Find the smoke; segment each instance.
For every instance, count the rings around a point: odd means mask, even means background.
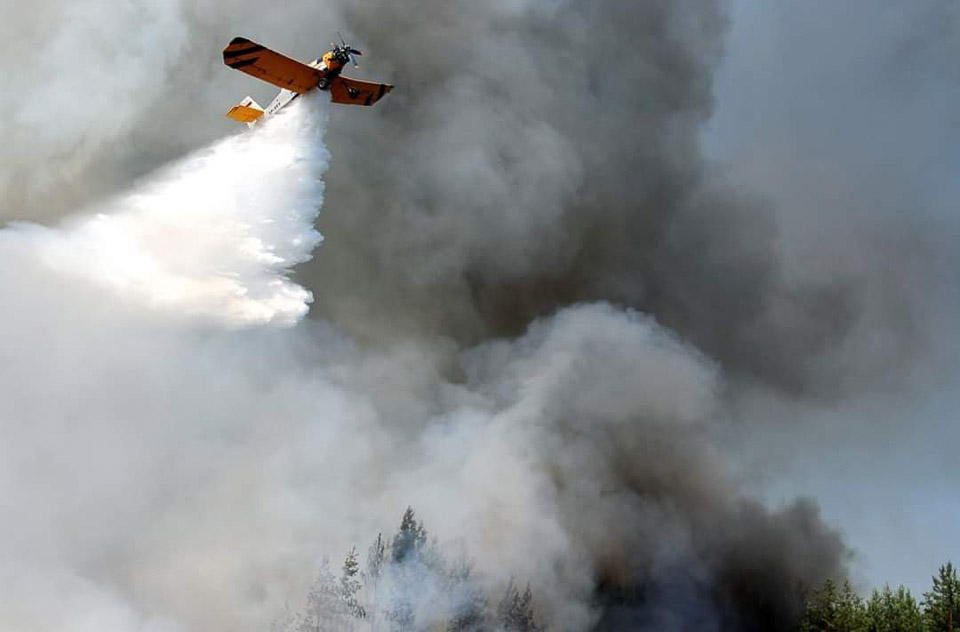
[[[322,200],[322,174],[329,158],[321,142],[327,111],[322,99],[304,99],[252,133],[231,137],[175,163],[123,193],[52,229],[21,223],[0,231],[0,247],[7,265],[0,281],[0,294],[5,305],[3,435],[0,486],[9,519],[2,526],[3,591],[8,597],[0,610],[0,628],[57,630],[112,629],[181,630],[176,611],[151,615],[151,605],[123,592],[155,581],[166,588],[165,571],[182,586],[186,576],[147,560],[164,548],[148,544],[154,528],[176,534],[177,509],[185,487],[201,487],[218,454],[246,432],[239,405],[249,406],[246,419],[260,418],[254,410],[271,398],[264,378],[274,370],[215,369],[233,355],[216,334],[263,324],[291,325],[305,314],[311,294],[288,278],[289,267],[308,258],[321,238],[312,226]],[[235,396],[253,390],[260,392],[241,403]],[[236,352],[252,362],[255,348]],[[127,556],[139,560],[135,569],[122,561]],[[182,596],[175,592],[163,596],[174,601]]]
[[[8,516],[0,527],[1,588],[0,627],[15,629],[258,630],[303,595],[321,559],[391,528],[403,508],[412,504],[443,543],[468,548],[488,589],[497,590],[514,576],[530,581],[551,629],[782,629],[794,621],[803,587],[844,574],[849,551],[808,500],[768,508],[747,495],[719,440],[745,384],[773,399],[838,401],[893,383],[925,349],[915,285],[939,260],[925,246],[926,226],[878,225],[842,257],[785,257],[803,248],[769,202],[736,186],[703,158],[699,138],[713,108],[712,78],[721,57],[726,22],[721,4],[712,0],[658,2],[344,2],[294,2],[272,13],[251,2],[149,3],[119,10],[95,1],[66,12],[58,1],[23,9],[0,27],[24,72],[4,104],[15,114],[0,125],[19,155],[0,164],[2,218],[64,219],[51,227],[17,223],[0,231],[2,301],[0,495]],[[307,101],[263,127],[216,142],[228,123],[210,123],[248,90],[262,101],[270,91],[219,65],[219,48],[234,35],[246,35],[302,59],[317,54],[317,35],[341,28],[366,53],[361,76],[395,82],[399,88],[374,109],[337,109],[328,135],[324,103]],[[915,256],[894,276],[877,267],[872,249],[878,243]],[[322,202],[322,249],[313,225]],[[58,62],[80,49],[69,72]]]
[[[717,2],[643,3],[607,0],[592,4],[532,2],[488,5],[481,9],[425,1],[399,11],[385,2],[344,5],[346,25],[376,46],[377,68],[405,86],[387,108],[372,117],[344,116],[331,135],[331,146],[345,167],[330,171],[331,204],[349,204],[350,214],[330,214],[324,229],[333,237],[327,255],[303,272],[326,291],[315,312],[373,338],[444,333],[469,345],[490,336],[520,334],[532,319],[580,301],[606,300],[647,312],[722,363],[731,376],[800,397],[844,397],[871,391],[880,382],[893,383],[935,344],[917,288],[926,288],[943,246],[936,225],[881,216],[863,221],[842,201],[825,207],[841,218],[823,222],[843,238],[825,253],[818,235],[783,234],[776,210],[760,196],[737,187],[702,159],[699,136],[713,109],[712,76],[721,57],[725,20]],[[903,261],[893,275],[880,275],[876,252],[896,252]],[[795,253],[812,251],[820,256],[800,258]],[[364,287],[362,300],[350,289]]]
[[[130,134],[138,111],[164,95],[164,78],[185,44],[188,34],[180,2],[114,5],[106,2],[78,3],[40,1],[28,11],[11,9],[0,28],[6,54],[1,67],[7,80],[0,99],[5,114],[0,124],[0,132],[10,148],[0,158],[0,187],[3,191],[4,216],[25,218],[24,207],[57,204],[51,189],[64,189],[64,184],[81,190],[87,189],[83,171],[102,151],[104,144]]]
[[[4,593],[18,596],[0,608],[0,624],[11,629],[81,630],[86,628],[169,630],[261,628],[301,594],[321,556],[390,525],[404,502],[420,507],[437,534],[466,545],[492,592],[516,573],[534,583],[546,618],[559,630],[589,629],[608,605],[607,623],[633,611],[656,626],[741,617],[753,626],[791,618],[797,596],[779,591],[838,572],[844,548],[805,505],[772,514],[739,496],[710,447],[709,426],[716,413],[720,377],[714,363],[645,316],[603,304],[575,306],[537,322],[518,339],[491,340],[464,350],[449,344],[361,348],[327,325],[278,328],[302,317],[309,294],[286,277],[290,266],[306,258],[319,239],[311,224],[319,206],[327,154],[320,142],[327,110],[321,102],[300,101],[288,112],[250,133],[229,138],[172,165],[111,200],[54,228],[17,224],[0,233],[4,259],[12,263],[0,286],[9,314],[5,319],[3,499],[15,519],[3,524]],[[758,556],[741,545],[743,535],[777,542]],[[722,589],[730,575],[749,586],[746,596]],[[770,571],[786,584],[753,582]],[[684,600],[703,591],[716,593],[692,604]]]

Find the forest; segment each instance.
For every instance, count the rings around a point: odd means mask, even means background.
[[[949,562],[940,567],[932,579],[932,586],[918,601],[908,589],[901,585],[894,589],[889,585],[873,590],[868,598],[863,599],[849,582],[838,584],[829,580],[808,595],[803,616],[799,625],[800,632],[838,631],[843,632],[953,632],[960,629],[960,582],[956,568]]]
[[[381,533],[369,547],[363,561],[355,547],[347,553],[337,576],[328,559],[321,562],[317,577],[309,589],[303,611],[289,611],[272,625],[272,632],[410,632],[422,630],[435,630],[445,632],[466,632],[497,629],[507,632],[544,632],[537,615],[531,588],[511,580],[498,600],[491,601],[485,595],[470,559],[465,554],[448,561],[435,541],[430,541],[426,529],[411,507],[403,515],[397,532],[388,540]]]
[[[471,632],[491,629],[506,632],[548,632],[537,608],[530,585],[511,580],[498,598],[491,600],[485,593],[471,561],[465,554],[448,560],[411,508],[406,509],[396,533],[389,539],[379,533],[362,558],[356,547],[348,551],[337,573],[329,560],[323,560],[316,578],[307,593],[305,606],[299,611],[288,611],[273,624],[271,632],[416,632],[424,630],[443,632]],[[796,627],[797,632],[960,632],[960,576],[950,561],[932,577],[932,587],[918,599],[905,586],[876,588],[864,599],[848,580],[841,583],[831,580],[805,593],[803,613]]]

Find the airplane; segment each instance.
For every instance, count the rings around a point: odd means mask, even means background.
[[[332,103],[371,106],[391,91],[395,86],[352,79],[341,74],[343,68],[349,62],[358,67],[355,57],[363,53],[348,45],[341,36],[341,44],[331,44],[333,48],[314,61],[306,64],[283,55],[243,37],[235,37],[223,51],[224,63],[228,66],[272,84],[280,88],[280,92],[265,110],[249,95],[227,113],[229,118],[252,126],[262,118],[272,116],[299,96],[316,89],[330,92]]]

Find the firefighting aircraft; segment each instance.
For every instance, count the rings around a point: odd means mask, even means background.
[[[252,125],[262,118],[271,116],[300,96],[315,89],[329,91],[333,103],[371,106],[393,89],[392,85],[356,80],[341,75],[342,68],[351,61],[357,68],[355,56],[362,55],[361,51],[351,47],[341,38],[341,44],[331,44],[334,48],[326,52],[318,59],[308,64],[292,59],[242,37],[235,37],[223,51],[224,64],[281,88],[280,93],[265,110],[249,95],[227,113],[229,118]]]

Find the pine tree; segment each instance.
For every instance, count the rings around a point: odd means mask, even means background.
[[[417,585],[422,580],[425,572],[423,554],[427,540],[427,532],[423,524],[417,521],[414,510],[409,506],[403,516],[398,530],[393,539],[390,553],[391,587],[392,591],[390,608],[385,618],[391,622],[391,632],[409,632],[414,629],[415,619],[412,597],[418,593]]]
[[[933,588],[930,592],[924,593],[923,602],[923,615],[927,632],[954,632],[960,629],[960,582],[957,572],[950,561],[946,565],[940,567],[937,576],[933,577]]]
[[[799,632],[818,632],[829,629],[836,617],[837,590],[834,582],[828,578],[824,584],[810,593],[806,599],[804,611],[798,628]]]
[[[513,578],[508,584],[503,598],[498,607],[497,616],[500,627],[507,632],[542,632],[536,619],[533,596],[529,584],[521,594],[516,587]]]
[[[853,587],[849,581],[845,581],[840,592],[839,625],[839,630],[854,632],[863,630],[865,626],[865,608],[863,600]]]
[[[378,624],[381,607],[380,599],[381,595],[380,587],[382,582],[386,552],[386,546],[381,532],[368,549],[366,572],[366,586],[368,594],[369,609],[367,614],[370,622],[370,632],[376,632]]]
[[[329,632],[339,629],[344,613],[339,583],[331,571],[328,559],[323,559],[317,578],[309,590],[306,610],[300,618],[298,627],[300,632]]]
[[[866,631],[871,632],[923,632],[923,617],[916,600],[907,588],[900,586],[895,593],[888,584],[880,591],[874,590],[866,605]]]
[[[806,608],[799,626],[800,632],[821,632],[828,631],[851,632],[861,632],[866,626],[866,615],[863,601],[855,591],[850,583],[846,582],[838,589],[833,580],[827,580],[822,586],[811,594],[807,601]]]
[[[522,632],[541,632],[541,628],[537,622],[535,612],[533,594],[528,583],[524,592],[520,598],[518,610],[522,624]]]
[[[361,619],[365,617],[365,609],[359,600],[361,585],[359,573],[359,564],[355,546],[348,553],[344,562],[340,583],[340,592],[343,608],[349,617],[355,619]]]
[[[386,614],[386,618],[390,623],[390,628],[392,632],[411,632],[414,628],[415,619],[413,605],[406,591],[402,586],[394,595],[390,609]]]
[[[417,521],[414,510],[409,506],[403,515],[398,532],[394,537],[391,549],[392,562],[402,564],[410,558],[423,550],[427,540],[427,532],[423,525]]]
[[[452,563],[447,576],[446,594],[451,606],[450,616],[447,627],[447,632],[478,632],[486,628],[486,614],[488,605],[481,589],[473,577],[473,566],[468,557],[464,556]]]
[[[519,595],[513,578],[511,578],[497,609],[497,619],[501,628],[508,631],[513,632],[518,629],[515,614],[515,606],[518,601]]]
[[[381,532],[368,550],[366,573],[369,581],[374,583],[378,582],[382,575],[386,551],[386,547]]]

